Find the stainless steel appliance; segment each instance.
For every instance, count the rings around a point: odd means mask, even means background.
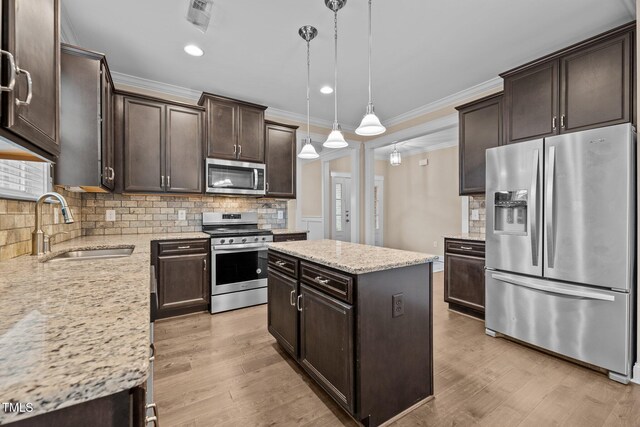
[[[634,341],[634,301],[636,194],[635,185],[636,141],[634,129],[629,123],[504,146],[487,150],[486,187],[486,326],[488,334],[500,333],[609,371],[609,378],[625,383],[630,380]]]
[[[219,213],[203,213],[203,231],[211,235],[212,273],[211,287],[212,293],[210,312],[215,313],[260,304],[267,303],[267,243],[274,241],[271,231],[258,228],[257,213],[253,212],[237,213]]]
[[[234,194],[239,195],[262,196],[266,195],[265,188],[265,164],[213,159],[207,159],[206,164],[206,179],[207,185],[206,192],[217,194]]]

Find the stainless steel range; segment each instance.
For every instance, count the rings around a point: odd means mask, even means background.
[[[203,231],[211,235],[212,263],[212,283],[211,314],[259,304],[267,303],[267,243],[272,242],[273,238],[271,231],[258,229],[257,213],[253,212],[235,213],[214,213],[203,213]]]

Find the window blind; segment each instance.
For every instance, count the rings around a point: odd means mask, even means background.
[[[37,200],[38,197],[49,190],[51,186],[50,167],[49,163],[29,161],[0,159],[0,197],[27,200]]]

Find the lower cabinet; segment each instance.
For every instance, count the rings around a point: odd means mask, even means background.
[[[281,346],[330,397],[356,420],[369,427],[380,425],[433,394],[432,322],[431,305],[431,263],[362,274],[352,274],[270,249],[268,256],[268,329]],[[399,315],[394,305],[400,299],[404,311]]]
[[[301,285],[300,290],[300,362],[304,368],[333,398],[350,411],[354,410],[353,392],[354,388],[354,348],[353,323],[354,319],[353,306],[341,302],[319,291],[313,289],[305,285]]]
[[[455,240],[445,239],[445,262],[444,295],[445,302],[449,303],[449,308],[484,319],[485,305],[485,278],[484,273],[485,259],[484,252],[486,243],[478,241]]]
[[[204,239],[191,241],[153,241],[152,246],[152,262],[157,272],[158,312],[158,318],[163,318],[207,310],[210,300],[209,240]]]

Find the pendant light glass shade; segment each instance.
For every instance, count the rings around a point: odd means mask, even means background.
[[[325,5],[334,12],[334,83],[334,109],[335,113],[332,131],[329,135],[323,146],[327,148],[343,148],[348,147],[348,144],[344,138],[338,120],[338,104],[337,100],[338,92],[338,25],[337,12],[346,4],[346,0],[325,0]]]
[[[390,153],[390,158],[389,160],[391,165],[394,166],[399,166],[402,162],[401,155],[394,143],[394,148],[391,154]]]
[[[317,29],[308,25],[300,28],[298,34],[307,42],[307,85],[306,87],[307,91],[306,95],[307,107],[307,137],[303,139],[303,146],[298,156],[301,159],[317,159],[319,156],[311,142],[312,142],[310,135],[310,56],[310,41],[318,34]]]
[[[369,40],[368,71],[369,75],[368,78],[369,84],[368,88],[369,92],[369,101],[367,106],[365,115],[362,120],[360,126],[355,130],[356,134],[364,136],[372,136],[379,135],[385,132],[386,128],[381,123],[374,111],[374,107],[372,97],[371,68],[372,35],[372,20],[371,16],[372,2],[373,1],[369,0]]]

